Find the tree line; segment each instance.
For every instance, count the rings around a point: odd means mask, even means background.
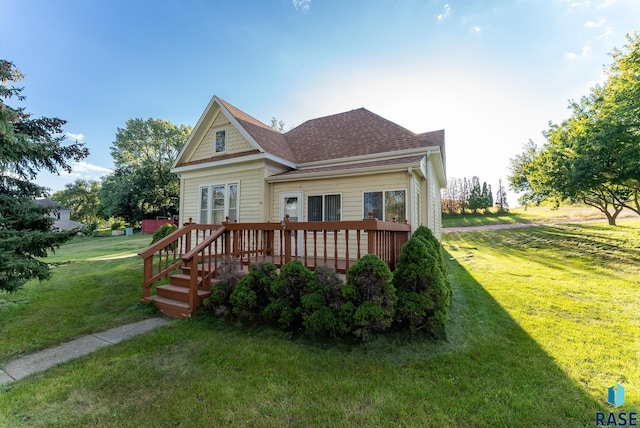
[[[120,219],[131,225],[135,224],[146,218],[154,218],[158,216],[170,216],[178,213],[179,185],[179,178],[170,172],[171,167],[191,132],[191,125],[175,125],[167,120],[150,118],[145,120],[137,118],[127,120],[124,128],[118,128],[111,149],[115,170],[100,181],[77,180],[66,185],[64,189],[53,194],[51,198],[70,209],[72,213],[72,219],[88,224],[101,220]]]
[[[547,142],[539,146],[531,140],[525,145],[522,152],[510,160],[510,185],[515,191],[522,192],[521,203],[528,204],[548,200],[558,203],[562,201],[580,202],[598,209],[606,216],[610,225],[615,225],[616,219],[622,210],[626,208],[640,215],[640,32],[627,36],[627,44],[621,49],[614,49],[611,54],[613,61],[605,70],[607,78],[603,84],[591,88],[590,93],[577,101],[569,101],[571,116],[560,123],[550,123],[548,131],[543,132]]]
[[[0,291],[16,291],[31,279],[45,280],[49,278],[51,266],[41,259],[74,236],[77,231],[57,232],[52,229],[54,220],[48,207],[37,205],[36,199],[50,196],[48,189],[33,182],[41,170],[55,173],[72,171],[72,163],[85,159],[90,153],[81,142],[66,144],[63,128],[65,120],[47,117],[34,118],[23,106],[9,105],[10,101],[20,103],[24,101],[23,88],[15,85],[25,77],[11,61],[0,59]],[[72,209],[73,219],[86,223],[94,223],[101,219],[118,218],[131,224],[148,217],[176,213],[179,194],[179,179],[169,170],[191,131],[188,125],[177,126],[164,119],[129,119],[123,128],[118,128],[111,150],[115,166],[114,172],[100,181],[78,180],[65,186],[64,190],[55,193],[51,198]]]
[[[466,178],[452,178],[448,180],[447,187],[442,193],[441,197],[442,201],[442,214],[463,214],[468,211],[476,213],[480,210],[486,210],[494,206],[494,200],[491,185],[484,182],[480,185],[480,180],[477,176],[473,176],[470,180]],[[495,204],[499,212],[505,212],[508,208],[506,190],[500,178],[496,193]]]

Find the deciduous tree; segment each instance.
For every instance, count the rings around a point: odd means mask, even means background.
[[[153,217],[159,215],[175,214],[178,208],[176,204],[179,196],[179,181],[178,176],[170,172],[170,168],[191,132],[191,127],[187,125],[177,126],[166,120],[150,118],[146,120],[137,118],[127,120],[125,128],[118,128],[115,141],[111,149],[115,167],[114,173],[104,179],[100,194],[101,206],[100,211],[104,217],[121,217],[130,222],[142,220],[144,216]]]
[[[79,179],[74,182],[66,184],[65,189],[54,193],[51,198],[71,210],[71,219],[88,224],[98,220],[98,213],[100,182],[95,180],[91,181]]]
[[[640,213],[640,33],[628,37],[628,44],[621,50],[613,50],[613,64],[607,68],[608,79],[603,85],[592,88],[590,94],[570,103],[571,117],[558,124],[551,124],[545,135],[547,142],[540,149],[530,142],[523,153],[511,159],[511,171],[510,182],[515,191],[525,191],[525,200],[539,200],[553,198],[557,200],[568,199],[585,203],[598,209],[607,217],[609,224],[614,225],[618,214],[626,207]]]

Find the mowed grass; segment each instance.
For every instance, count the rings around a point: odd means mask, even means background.
[[[51,281],[31,281],[16,293],[0,293],[0,363],[13,359],[21,355],[33,352],[85,334],[103,330],[156,315],[151,309],[138,304],[142,291],[142,273],[141,258],[136,255],[139,250],[145,248],[151,240],[150,236],[136,235],[102,238],[75,238],[42,261],[59,264],[53,269]]]
[[[546,206],[521,207],[510,209],[506,212],[498,213],[494,207],[487,213],[482,212],[475,214],[471,213],[451,215],[443,215],[442,221],[443,227],[454,227],[477,226],[497,224],[506,224],[521,223],[530,224],[551,223],[592,220],[600,220],[606,224],[607,222],[606,217],[601,212],[594,208],[586,206],[577,206],[561,206],[557,208]],[[623,210],[618,217],[619,219],[630,218],[638,218],[638,215],[629,210]]]
[[[626,386],[626,402],[618,411],[635,411],[640,400],[640,323],[638,315],[640,304],[640,221],[628,221],[615,228],[592,224],[446,234],[444,240],[454,292],[448,340],[439,342],[391,334],[377,335],[365,344],[347,341],[299,339],[265,328],[246,329],[201,313],[190,320],[178,320],[156,330],[0,388],[0,426],[508,426],[594,426],[595,412],[614,410],[606,404],[606,389],[617,381]]]

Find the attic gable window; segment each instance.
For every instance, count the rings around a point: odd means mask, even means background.
[[[215,151],[216,153],[220,153],[225,152],[226,146],[226,131],[224,130],[220,130],[215,132]]]

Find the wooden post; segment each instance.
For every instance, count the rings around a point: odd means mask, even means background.
[[[198,278],[199,274],[198,269],[198,257],[193,257],[189,263],[190,267],[189,295],[189,309],[193,312],[197,309],[198,305]]]
[[[185,252],[186,253],[190,251],[192,247],[191,248],[191,244],[192,236],[191,238],[193,228],[192,227],[193,221],[192,223],[192,219],[190,216],[189,221],[189,222],[183,225],[189,227],[189,233],[184,236],[186,236],[185,245],[186,245]]]
[[[144,260],[144,269],[143,276],[144,274],[143,283],[143,298],[147,298],[150,297],[150,291],[152,284],[149,280],[152,276],[153,270],[153,262],[154,256],[152,255]]]
[[[367,254],[376,254],[375,243],[375,234],[378,232],[372,228],[367,229],[368,239],[368,247]],[[373,216],[372,210],[368,211],[368,220],[372,222],[372,224],[375,220]]]
[[[292,256],[292,241],[291,243],[292,234],[290,229],[286,229],[289,222],[289,215],[287,214],[284,219],[282,225],[284,232],[284,264],[291,262]]]

